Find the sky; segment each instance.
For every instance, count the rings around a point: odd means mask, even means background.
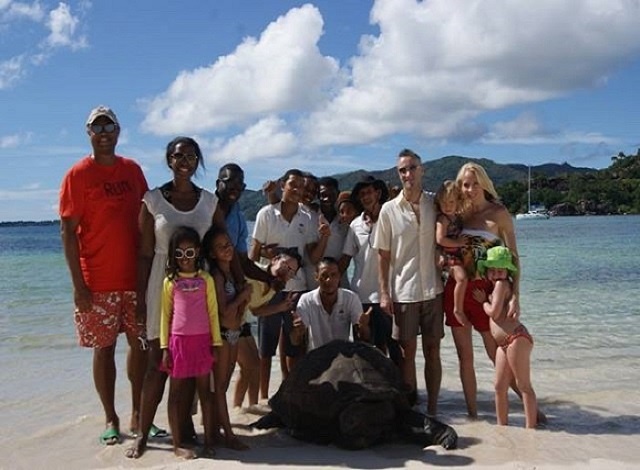
[[[400,149],[410,147],[426,161],[454,155],[533,165],[553,162],[593,168],[606,168],[618,152],[635,153],[640,145],[638,110],[640,103],[640,0],[320,0],[308,3],[290,0],[195,0],[140,2],[125,0],[93,1],[0,1],[0,221],[57,219],[59,184],[68,168],[91,151],[84,124],[91,108],[101,104],[114,108],[122,127],[117,153],[139,161],[152,188],[172,177],[164,162],[165,145],[177,135],[193,136],[204,150],[206,169],[195,182],[212,190],[220,165],[234,160],[245,169],[248,188],[258,189],[265,180],[277,178],[289,168],[299,168],[321,176],[361,169],[374,170],[391,168]]]

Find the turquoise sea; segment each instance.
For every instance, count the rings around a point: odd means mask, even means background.
[[[518,243],[522,261],[522,320],[534,335],[535,345],[532,361],[532,375],[540,403],[550,418],[549,428],[561,430],[629,434],[640,434],[640,340],[640,216],[610,216],[603,217],[553,218],[549,220],[516,222]],[[0,411],[4,429],[0,436],[0,449],[18,435],[28,435],[59,426],[69,426],[88,417],[100,416],[100,407],[91,378],[91,353],[77,346],[72,318],[72,299],[69,277],[61,249],[57,226],[0,227],[0,265],[7,277],[0,285],[0,356],[4,360],[0,372]],[[444,373],[441,397],[443,418],[465,415],[452,338],[447,334],[442,349]],[[476,357],[481,415],[493,420],[492,368],[480,348],[480,338],[476,337]],[[127,419],[130,408],[124,368],[124,348],[121,343],[118,352],[118,408],[122,419]],[[514,404],[519,413],[519,402]]]

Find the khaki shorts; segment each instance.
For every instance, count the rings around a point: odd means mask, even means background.
[[[420,334],[425,338],[440,339],[444,337],[444,320],[442,294],[431,300],[411,303],[394,303],[394,312],[393,339],[400,341],[406,341],[414,339]]]
[[[105,348],[115,344],[118,334],[122,332],[145,338],[145,327],[136,322],[136,293],[132,291],[116,291],[114,292],[92,292],[92,305],[90,310],[86,312],[81,312],[76,309],[74,313],[74,318],[80,346],[95,348]]]

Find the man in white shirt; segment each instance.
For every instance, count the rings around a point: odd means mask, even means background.
[[[384,353],[389,355],[396,365],[400,366],[402,357],[398,343],[392,337],[392,316],[382,311],[380,307],[378,277],[378,255],[377,250],[373,249],[373,240],[379,215],[382,205],[388,199],[388,189],[386,183],[370,175],[365,175],[356,183],[351,193],[352,200],[361,206],[363,210],[350,224],[339,263],[341,271],[345,272],[352,259],[354,263],[354,270],[350,285],[351,290],[358,294],[364,310],[371,308],[371,342]]]
[[[443,291],[440,270],[436,262],[435,224],[436,214],[433,195],[423,191],[422,182],[424,171],[420,156],[407,148],[400,152],[397,161],[397,169],[402,185],[402,190],[397,197],[384,204],[380,212],[373,245],[378,250],[380,305],[383,310],[394,316],[394,338],[398,340],[403,350],[402,372],[405,383],[413,390],[413,398],[417,397],[417,384],[415,360],[417,349],[417,335],[421,334],[423,353],[425,360],[425,380],[428,396],[427,413],[434,416],[437,411],[437,401],[441,384],[442,370],[440,355],[440,342],[444,335],[442,297]]]
[[[337,339],[348,340],[353,329],[353,340],[369,340],[369,320],[370,310],[363,313],[360,299],[355,293],[339,287],[341,275],[337,261],[333,258],[325,257],[316,266],[316,277],[319,287],[302,295],[299,300],[294,317],[294,326],[291,336],[292,344],[303,345],[305,333],[308,333],[308,345],[307,350],[312,350]]]
[[[304,183],[303,173],[296,169],[290,169],[280,180],[282,191],[282,200],[274,204],[269,204],[261,208],[257,215],[249,255],[250,259],[257,262],[272,259],[281,249],[294,249],[301,257],[305,252],[314,264],[322,256],[318,248],[318,227],[313,225],[310,214],[300,205]],[[284,348],[287,359],[288,372],[302,351],[290,344],[289,336],[292,326],[291,311],[258,318],[258,338],[261,363],[260,398],[267,398],[272,361],[277,347],[281,329],[284,334]],[[289,292],[300,293],[308,290],[302,270],[298,270],[295,277],[288,281],[283,291],[274,297],[273,303],[280,302]]]

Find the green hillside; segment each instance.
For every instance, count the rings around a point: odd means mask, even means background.
[[[504,203],[514,213],[524,210],[526,206],[526,200],[528,166],[521,164],[500,164],[488,159],[476,159],[459,156],[448,156],[439,159],[424,162],[425,174],[423,182],[426,189],[435,191],[444,179],[455,179],[459,168],[465,163],[471,161],[476,162],[483,166],[496,186]],[[564,182],[568,182],[572,177],[580,180],[588,175],[597,175],[606,170],[597,170],[590,168],[574,167],[568,164],[556,164],[550,163],[531,167],[533,182],[535,188],[532,192],[533,200],[550,208],[560,203],[565,202],[566,196],[560,188],[567,186]],[[254,220],[257,212],[266,202],[264,197],[260,191],[246,190],[241,200],[241,205],[249,220]],[[351,172],[331,175],[339,181],[341,189],[347,190],[353,187],[363,174],[367,173],[364,169]],[[391,185],[399,185],[399,180],[394,166],[385,170],[368,172]],[[640,212],[640,204],[638,204],[636,212]]]
[[[621,152],[611,159],[612,163],[608,168],[599,170],[588,168],[574,167],[568,164],[545,164],[531,167],[532,179],[532,203],[542,204],[556,215],[613,214],[640,214],[640,148],[635,155],[626,155]],[[502,201],[512,214],[525,211],[527,203],[527,184],[528,166],[521,164],[499,164],[487,159],[474,159],[457,156],[449,156],[424,163],[425,170],[424,187],[434,192],[444,179],[454,179],[459,168],[468,161],[477,162],[484,167],[495,184]],[[261,191],[246,190],[240,201],[241,207],[249,220],[255,220],[256,213],[266,202]],[[346,190],[350,189],[366,171],[358,170],[353,172],[331,175],[338,179],[341,189]],[[399,185],[395,167],[384,170],[369,172],[390,185]],[[0,222],[0,226],[11,225],[39,224],[44,225],[58,223],[58,221],[22,222]]]

